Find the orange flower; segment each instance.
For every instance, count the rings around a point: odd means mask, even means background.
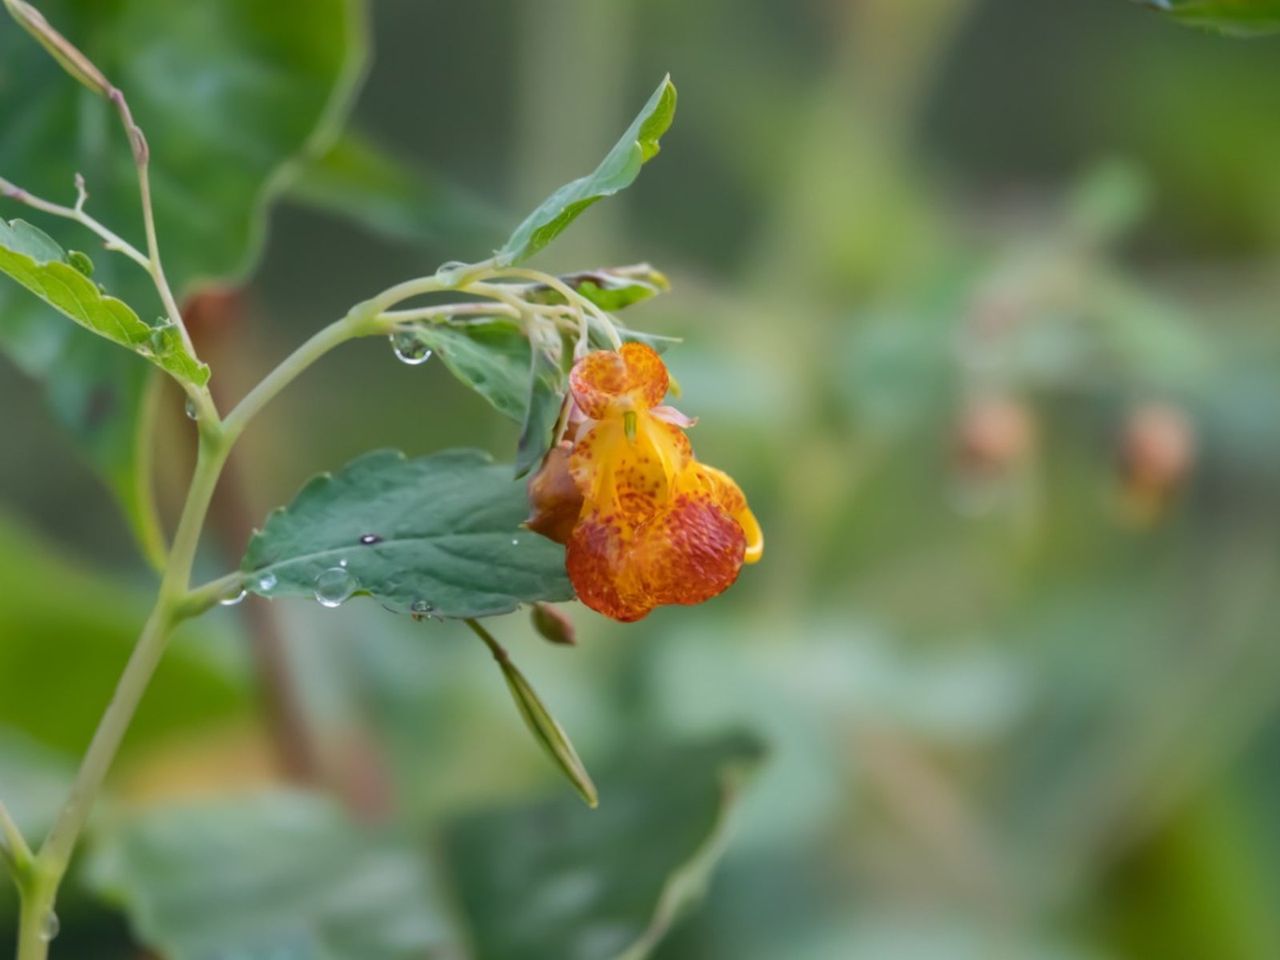
[[[573,439],[552,450],[538,474],[530,481],[531,529],[567,546],[566,568],[580,599],[591,608],[620,621],[636,621],[661,604],[697,604],[717,595],[734,583],[744,562],[755,563],[763,552],[763,534],[738,485],[726,474],[696,461],[683,428],[693,423],[671,407],[660,406],[669,388],[669,375],[657,352],[644,344],[628,343],[618,351],[591,352],[576,363],[570,375],[572,413],[568,430]]]

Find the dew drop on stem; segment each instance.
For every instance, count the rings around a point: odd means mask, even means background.
[[[185,403],[184,408],[185,413],[188,419],[194,420],[198,420],[198,412],[194,399],[188,398]]]
[[[218,600],[219,604],[223,606],[233,606],[238,604],[245,599],[247,591],[242,587],[236,587]]]
[[[60,920],[55,912],[49,911],[42,919],[39,932],[39,936],[42,941],[47,943],[53,941],[58,935],[60,931]]]
[[[414,366],[423,364],[431,358],[432,350],[425,344],[411,331],[398,331],[390,335],[390,341],[396,357],[403,363]]]

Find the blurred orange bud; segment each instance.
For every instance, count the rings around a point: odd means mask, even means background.
[[[1130,519],[1144,524],[1156,520],[1186,483],[1196,459],[1196,437],[1194,425],[1184,411],[1170,403],[1152,402],[1135,407],[1126,418],[1121,436],[1120,457],[1121,482]]]
[[[959,467],[966,472],[987,474],[1002,473],[1023,460],[1031,450],[1034,432],[1031,415],[1020,401],[1006,396],[993,395],[971,400],[962,412],[956,428],[956,455]]]

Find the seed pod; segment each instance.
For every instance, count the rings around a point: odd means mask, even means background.
[[[4,0],[5,6],[16,21],[41,44],[72,77],[101,96],[111,98],[115,89],[98,68],[76,47],[51,25],[39,11],[23,0]]]
[[[562,645],[576,645],[576,633],[574,625],[565,613],[549,604],[536,601],[531,608],[531,621],[534,627],[542,637],[552,643]]]
[[[487,646],[500,667],[518,710],[526,725],[544,751],[558,767],[589,807],[594,808],[598,805],[597,789],[566,733],[538,696],[532,686],[511,660],[506,650],[478,620],[470,619],[465,623]]]

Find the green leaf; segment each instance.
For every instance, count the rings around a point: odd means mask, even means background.
[[[629,266],[588,271],[559,276],[560,280],[604,310],[617,311],[670,290],[670,284],[666,276],[648,264],[639,264]],[[533,285],[521,295],[532,302],[548,304],[565,304],[565,297],[554,288],[546,285]]]
[[[448,830],[446,850],[479,960],[540,960],[551,957],[638,959],[649,956],[673,923],[701,895],[725,846],[729,817],[746,780],[763,755],[759,741],[744,735],[734,735],[649,756],[628,756],[622,769],[601,781],[601,807],[587,815],[571,797],[465,817]]]
[[[88,330],[147,358],[182,382],[202,387],[209,380],[209,369],[189,353],[175,328],[154,328],[140,319],[127,304],[107,294],[91,280],[94,265],[84,253],[76,253],[74,260],[44,232],[22,220],[5,221],[0,218],[0,271],[8,275],[47,304]]]
[[[356,593],[372,596],[390,610],[421,616],[472,618],[510,612],[521,603],[569,599],[573,594],[565,573],[563,548],[522,528],[529,511],[525,486],[512,480],[509,467],[496,464],[479,451],[457,450],[411,460],[396,451],[378,451],[361,457],[333,475],[320,475],[307,484],[288,507],[276,511],[251,541],[242,566],[247,588],[264,596],[306,595],[333,603]]]
[[[242,275],[251,267],[260,245],[265,204],[285,185],[292,162],[323,147],[345,111],[362,69],[366,48],[362,0],[212,0],[195,4],[148,0],[120,0],[106,5],[80,0],[48,0],[39,4],[43,15],[127,94],[134,116],[149,137],[155,213],[167,273],[180,299],[201,281]],[[76,172],[84,174],[90,195],[87,210],[138,246],[143,236],[130,148],[110,104],[80,88],[31,37],[5,20],[0,21],[0,110],[7,134],[0,138],[0,173],[23,189],[55,201],[70,202]],[[123,502],[141,537],[146,535],[138,493],[144,456],[145,400],[151,367],[103,340],[56,320],[48,307],[9,284],[0,285],[0,347],[31,375],[47,382],[54,408]],[[94,277],[146,317],[162,310],[146,274],[120,256],[101,256]],[[50,222],[71,247],[84,245],[87,234],[63,220]]]
[[[524,423],[529,403],[532,354],[528,338],[519,323],[510,318],[496,317],[471,320],[467,319],[415,326],[401,335],[411,336],[433,351],[451,372],[464,384],[484,397],[500,413],[519,423]]]
[[[515,477],[522,477],[540,463],[554,442],[555,429],[561,413],[567,388],[567,379],[558,354],[562,344],[557,335],[549,342],[541,342],[533,349],[529,379],[527,409],[518,443],[515,467]]]
[[[486,644],[500,668],[521,718],[537,743],[568,780],[589,807],[594,808],[598,805],[597,789],[566,732],[543,702],[530,682],[511,660],[509,654],[479,621],[470,620],[467,625]]]
[[[1176,18],[1184,22],[1239,35],[1255,35],[1280,31],[1280,0],[1140,0],[1147,5],[1172,14]]]
[[[627,131],[594,171],[557,189],[520,224],[496,256],[498,265],[509,265],[527,259],[547,245],[587,208],[602,198],[615,194],[633,183],[644,164],[659,152],[659,140],[672,124],[676,107],[676,90],[669,77],[663,80]]]
[[[278,960],[420,960],[427,957],[458,955],[446,920],[428,907],[433,899],[428,873],[411,846],[392,844],[354,826],[334,801],[308,793],[277,791],[146,811],[102,835],[90,859],[88,878],[94,889],[123,905],[140,940],[172,960]]]
[[[397,336],[410,337],[434,351],[459,380],[489,401],[500,413],[522,424],[515,463],[516,477],[522,477],[538,464],[550,447],[568,385],[563,363],[563,345],[558,338],[549,338],[534,351],[521,325],[510,318],[481,318],[421,325],[402,332]]]

